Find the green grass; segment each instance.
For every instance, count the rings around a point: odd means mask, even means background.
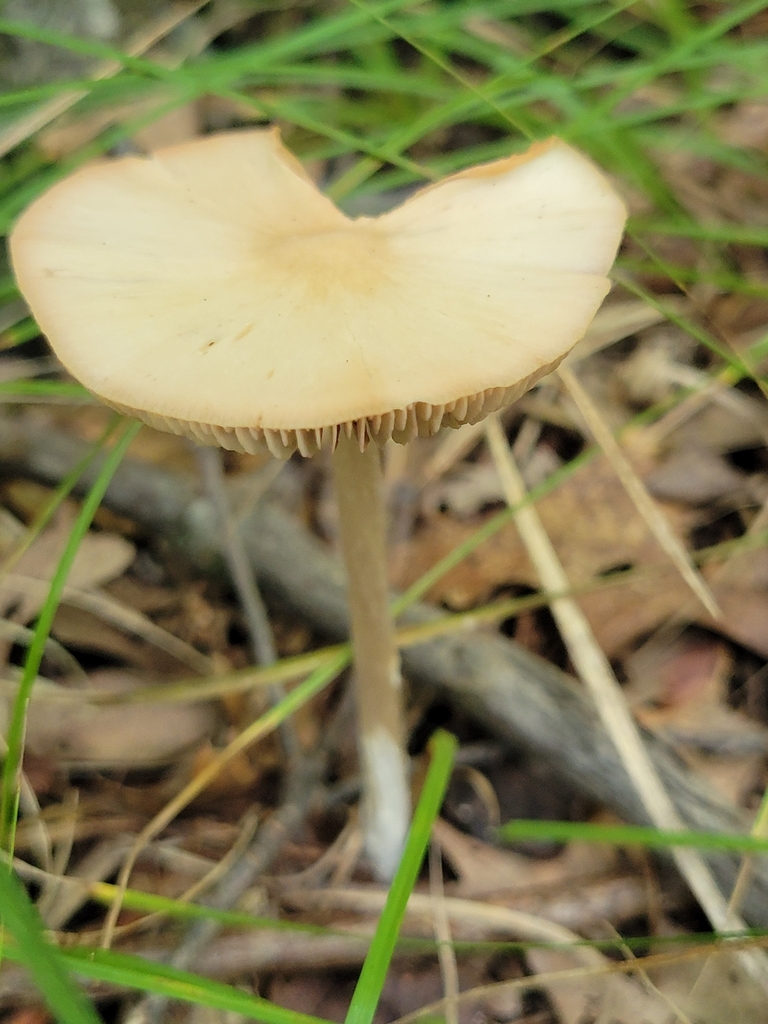
[[[766,298],[768,286],[741,272],[737,246],[768,247],[768,228],[727,213],[701,221],[686,208],[662,164],[667,153],[680,151],[711,162],[717,172],[735,171],[766,180],[768,164],[763,154],[726,143],[719,132],[719,121],[735,102],[768,95],[768,38],[745,31],[750,18],[764,10],[766,3],[716,3],[696,7],[672,0],[652,4],[597,0],[455,0],[449,2],[335,0],[262,16],[265,29],[258,39],[235,49],[213,49],[173,70],[146,56],[129,56],[116,47],[0,19],[0,34],[39,40],[97,61],[116,60],[122,69],[114,77],[94,82],[81,70],[61,82],[25,85],[0,94],[0,134],[50,100],[72,89],[84,92],[73,113],[95,111],[133,100],[149,101],[151,108],[114,125],[59,162],[48,161],[32,136],[0,158],[0,230],[6,233],[21,210],[46,187],[87,160],[110,149],[165,112],[207,94],[236,102],[257,121],[279,120],[288,145],[303,159],[332,159],[337,171],[327,190],[339,202],[355,204],[392,189],[428,182],[470,164],[524,149],[530,140],[558,134],[586,151],[647,205],[630,223],[632,247],[620,262],[616,275],[629,292],[658,307],[709,352],[708,372],[734,383],[751,374],[762,349],[738,357],[709,327],[673,309],[646,284],[649,277],[666,276],[671,291],[707,284],[724,292]],[[60,951],[44,942],[24,893],[4,874],[0,889],[9,957],[29,963],[57,1018],[82,1024],[94,1016],[67,978],[69,972],[236,1012],[275,1024],[313,1022],[227,986],[117,953],[91,950]],[[128,427],[85,502],[34,632],[14,709],[0,791],[0,841],[7,850],[13,846],[26,705],[70,563],[108,481],[133,433]],[[421,846],[410,847],[353,999],[348,1020],[357,1024],[370,1022],[393,949],[404,899],[414,882],[429,822],[437,810],[450,759],[439,746],[440,779],[426,783],[414,827]],[[763,840],[622,828],[597,834],[586,826],[520,822],[510,825],[506,836],[569,839],[668,846],[678,844],[764,854]],[[397,611],[426,594],[436,581],[512,519],[505,509],[403,595]],[[0,384],[3,401],[88,401],[84,389],[67,381],[23,380]],[[287,715],[335,676],[349,657],[344,647],[308,658],[309,676],[275,716]],[[22,318],[0,338],[6,348],[36,337],[35,322]],[[582,467],[595,454],[590,448],[533,494],[535,501]],[[0,264],[0,310],[18,298],[8,268]],[[669,240],[683,240],[693,255],[670,262],[662,255]],[[638,422],[650,422],[662,409],[644,411]]]
[[[377,1008],[408,901],[416,881],[428,846],[432,826],[439,813],[451,774],[456,745],[455,738],[442,731],[437,731],[430,741],[431,760],[418,805],[415,810],[399,867],[392,882],[375,934],[358,979],[345,1020],[345,1024],[371,1024]]]
[[[621,846],[636,846],[654,849],[667,849],[677,846],[695,848],[701,850],[731,851],[744,855],[749,854],[768,855],[768,839],[744,835],[701,832],[688,830],[666,831],[648,827],[623,825],[602,825],[598,824],[517,819],[500,826],[497,831],[500,840],[511,843],[527,840],[554,842],[580,842]]]
[[[48,1006],[62,1024],[96,1024],[100,1019],[93,1007],[70,977],[63,957],[60,951],[46,941],[39,918],[26,893],[15,874],[0,865],[0,905],[2,909],[2,924],[12,937],[13,941],[5,951],[27,967]]]

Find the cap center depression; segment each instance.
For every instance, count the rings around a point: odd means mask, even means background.
[[[369,219],[361,219],[339,227],[317,231],[298,231],[274,236],[258,246],[259,257],[268,259],[273,270],[278,276],[284,274],[294,288],[298,285],[303,285],[308,296],[315,300],[331,300],[342,293],[372,294],[388,280],[392,257],[390,241]]]

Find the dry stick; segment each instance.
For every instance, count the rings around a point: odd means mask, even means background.
[[[626,704],[619,684],[604,653],[595,640],[588,621],[574,600],[560,597],[552,602],[551,609],[578,675],[589,689],[604,725],[612,739],[654,825],[663,830],[682,830],[684,826],[656,771]],[[719,931],[742,931],[747,926],[739,917],[731,912],[699,852],[691,848],[672,847],[672,856],[714,928]],[[568,587],[568,579],[535,508],[530,505],[519,510],[515,517],[517,527],[545,589],[561,592]],[[507,502],[515,506],[526,499],[526,491],[497,416],[492,416],[487,421],[486,430],[490,450],[500,477]],[[768,963],[752,954],[742,954],[743,961],[752,976],[768,990]]]
[[[715,599],[706,583],[692,562],[688,553],[670,528],[668,521],[656,504],[639,478],[587,392],[571,369],[561,366],[557,372],[568,393],[597,443],[606,455],[632,501],[663,549],[670,557],[685,581],[707,610],[713,617],[718,618],[721,614]]]
[[[223,547],[226,563],[239,598],[248,628],[252,657],[255,664],[262,665],[272,664],[278,659],[268,615],[251,570],[240,532],[232,527],[232,518],[225,490],[225,482],[220,448],[197,446],[198,460],[208,495],[216,511],[222,533]]]
[[[443,879],[442,855],[439,840],[433,835],[429,849],[429,871],[430,893],[433,903],[433,925],[443,986],[446,1024],[459,1024],[459,1018],[456,1006],[456,999],[460,990],[459,977],[455,951],[453,945],[449,918],[444,903],[445,897]]]
[[[566,926],[546,917],[509,907],[453,896],[442,896],[440,912],[446,917],[452,934],[466,940],[479,935],[484,938],[494,936],[497,940],[512,939],[534,943],[554,943],[568,947],[565,951],[584,967],[593,967],[606,964],[608,958],[598,949],[581,943],[581,936]],[[312,912],[332,912],[339,917],[347,912],[379,916],[383,910],[388,896],[387,890],[342,886],[322,889],[292,889],[282,893],[282,902],[292,908]],[[408,899],[403,933],[410,935],[434,935],[437,906],[432,894],[412,892]],[[458,992],[455,998],[459,1001],[464,997]]]
[[[371,443],[362,452],[356,437],[348,437],[342,432],[332,460],[339,512],[341,545],[347,572],[361,769],[363,784],[363,824],[366,851],[378,877],[383,881],[392,879],[402,851],[410,816],[410,796],[407,755],[404,751],[400,663],[391,614],[386,557],[386,521],[379,447]]]
[[[36,904],[37,910],[46,927],[50,927],[49,922],[61,895],[61,880],[66,874],[75,840],[75,830],[79,801],[79,789],[68,789],[60,805],[63,811],[64,831],[60,841],[55,849],[50,869],[53,878],[43,887]]]
[[[35,792],[26,773],[22,771],[20,775],[19,790],[19,805],[22,813],[32,827],[32,834],[29,845],[40,862],[46,870],[50,870],[52,863],[52,845],[48,827],[41,813],[41,809]],[[5,738],[0,734],[0,759],[5,758],[8,749]]]

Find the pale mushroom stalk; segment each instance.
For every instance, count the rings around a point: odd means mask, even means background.
[[[332,459],[339,514],[341,545],[347,573],[361,770],[362,780],[365,848],[375,872],[382,881],[391,879],[397,866],[406,835],[410,814],[408,760],[403,743],[400,661],[390,609],[386,559],[386,520],[379,447],[371,443],[361,452],[357,436],[348,437],[342,432]]]

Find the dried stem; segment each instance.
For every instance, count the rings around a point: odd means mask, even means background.
[[[342,435],[332,460],[339,508],[341,543],[347,572],[354,662],[360,755],[363,780],[365,847],[377,875],[383,880],[390,880],[397,866],[408,826],[410,803],[407,757],[403,747],[400,667],[389,606],[389,593],[386,566],[386,523],[379,449],[371,444],[362,453],[355,438]]]
[[[256,583],[255,579],[241,535],[234,523],[228,498],[220,448],[197,446],[198,461],[206,490],[217,514],[222,534],[222,547],[226,562],[242,608],[248,630],[253,661],[258,665],[272,664],[278,659],[268,615]],[[273,703],[277,702],[285,694],[275,693]]]

